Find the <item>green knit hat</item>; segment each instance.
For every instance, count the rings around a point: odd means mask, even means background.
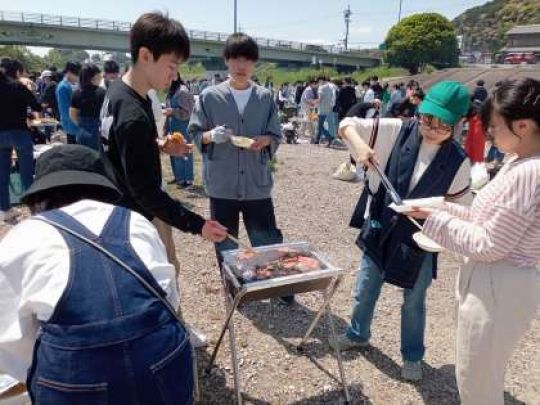
[[[419,113],[432,115],[448,125],[455,125],[468,111],[470,102],[470,98],[468,88],[459,82],[449,81],[443,81],[430,88],[419,108]]]

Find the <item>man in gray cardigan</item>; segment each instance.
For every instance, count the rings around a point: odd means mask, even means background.
[[[258,56],[258,46],[252,38],[242,33],[230,35],[226,42],[224,52],[224,58],[229,70],[230,79],[224,82],[206,89],[201,94],[192,114],[189,129],[199,150],[205,155],[206,167],[204,171],[207,192],[210,198],[211,217],[227,227],[231,235],[238,236],[239,216],[241,212],[251,244],[257,246],[279,243],[283,240],[281,231],[277,228],[271,194],[273,182],[270,166],[270,162],[280,143],[281,135],[276,106],[270,91],[250,81]],[[233,135],[252,138],[254,142],[249,148],[236,147],[230,140]],[[222,261],[221,251],[238,247],[228,239],[216,245],[218,261]]]

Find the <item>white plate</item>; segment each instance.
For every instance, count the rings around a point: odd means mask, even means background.
[[[420,231],[413,234],[413,240],[417,243],[420,248],[428,252],[435,253],[443,252],[444,248],[431,239],[421,232]]]
[[[431,198],[408,199],[403,200],[403,205],[396,205],[394,202],[389,205],[390,208],[399,213],[407,212],[412,211],[413,207],[420,208],[441,208],[444,204],[444,197],[429,197]]]
[[[231,140],[232,144],[238,147],[243,148],[250,148],[251,146],[255,141],[251,138],[241,136],[237,136],[233,135],[232,137],[231,135]]]

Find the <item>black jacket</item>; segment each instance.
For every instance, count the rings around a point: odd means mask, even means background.
[[[339,118],[341,119],[345,116],[352,106],[356,104],[357,100],[355,90],[352,86],[343,86],[340,90],[337,96],[336,101],[336,108]]]

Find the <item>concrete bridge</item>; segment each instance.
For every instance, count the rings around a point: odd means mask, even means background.
[[[19,45],[129,52],[129,31],[132,23],[114,21],[30,13],[0,11],[0,45]],[[307,67],[315,65],[334,67],[342,73],[377,66],[381,63],[379,59],[357,51],[344,52],[337,47],[262,38],[256,38],[260,48],[261,60],[273,62],[283,67]],[[223,44],[229,34],[194,30],[188,30],[192,47],[192,60],[200,61],[209,70],[223,69],[222,54]]]

